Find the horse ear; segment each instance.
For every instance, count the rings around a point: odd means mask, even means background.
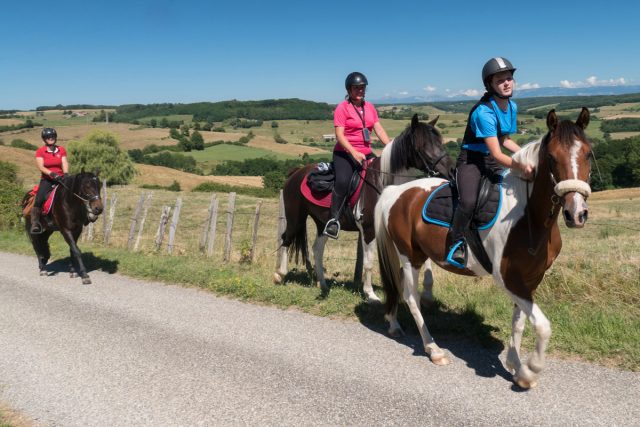
[[[427,123],[432,126],[435,126],[439,118],[439,115],[434,119]]]
[[[96,168],[93,173],[94,173],[95,176],[98,177],[100,172],[100,169],[98,168]]]
[[[414,114],[411,121],[411,125],[412,129],[415,129],[418,124],[419,124],[418,113]]]
[[[554,131],[556,128],[558,124],[558,120],[555,111],[555,109],[551,109],[553,110],[550,110],[547,116],[547,126],[550,131]]]
[[[584,107],[583,106],[580,114],[576,122],[576,124],[584,130],[588,126],[590,118],[590,114],[588,108]]]

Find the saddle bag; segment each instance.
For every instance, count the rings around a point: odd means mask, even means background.
[[[332,191],[335,181],[335,173],[333,163],[321,162],[310,172],[307,179],[307,183],[312,192],[317,193],[324,193]]]

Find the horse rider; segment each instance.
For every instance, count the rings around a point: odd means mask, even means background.
[[[335,175],[335,182],[332,194],[330,213],[331,217],[325,226],[323,234],[336,240],[340,229],[339,220],[348,195],[352,175],[372,153],[371,146],[371,134],[373,130],[384,145],[389,144],[389,138],[380,121],[375,106],[369,102],[365,102],[365,93],[368,82],[364,74],[357,72],[352,72],[345,78],[345,87],[347,94],[344,101],[337,106],[334,112],[334,123],[337,142],[333,152],[333,160]]]
[[[453,218],[450,232],[451,244],[448,249],[447,261],[456,267],[464,268],[466,264],[467,254],[464,232],[470,225],[476,205],[481,177],[500,172],[504,167],[520,171],[523,178],[530,179],[534,173],[531,165],[519,163],[501,151],[502,146],[515,154],[520,148],[509,136],[517,132],[517,104],[511,100],[515,83],[513,76],[516,69],[505,57],[495,57],[486,62],[482,70],[482,79],[486,92],[470,111],[456,167],[456,180],[458,192],[458,205]]]
[[[37,234],[42,233],[43,229],[40,219],[43,205],[47,196],[56,184],[61,182],[64,175],[68,173],[67,151],[62,147],[57,145],[57,133],[55,129],[51,128],[44,128],[41,133],[41,137],[45,145],[37,149],[35,153],[36,161],[37,166],[41,173],[41,177],[34,203],[30,216],[31,220],[30,234]]]

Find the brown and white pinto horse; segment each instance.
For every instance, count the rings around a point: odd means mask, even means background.
[[[493,271],[485,271],[470,248],[466,269],[455,268],[446,262],[447,228],[424,222],[421,216],[421,210],[431,191],[444,182],[435,178],[422,179],[398,186],[388,186],[381,195],[375,212],[376,236],[382,280],[387,297],[385,318],[390,322],[389,333],[393,335],[402,332],[396,316],[400,296],[406,302],[420,332],[425,350],[434,364],[443,365],[450,362],[446,353],[434,341],[421,314],[416,281],[421,266],[429,258],[446,270],[463,275],[492,275],[497,285],[505,290],[514,303],[511,337],[505,366],[514,373],[514,381],[523,388],[536,387],[538,375],[545,366],[545,353],[551,334],[550,322],[533,299],[533,294],[560,251],[562,245],[557,219],[561,210],[567,227],[578,228],[584,227],[588,214],[586,199],[591,191],[589,184],[591,148],[584,131],[589,121],[589,109],[583,108],[576,123],[567,120],[559,123],[554,109],[547,114],[548,133],[539,141],[528,144],[513,156],[536,167],[534,182],[529,184],[512,172],[506,175],[502,188],[502,207],[492,228],[480,232],[481,240],[493,266]],[[535,349],[524,364],[520,357],[521,340],[527,318],[531,322],[536,335]]]
[[[428,123],[421,122],[415,114],[410,124],[394,141],[386,146],[380,158],[375,158],[367,168],[363,187],[354,210],[355,225],[344,212],[341,221],[343,231],[359,231],[361,235],[361,243],[364,249],[364,276],[363,291],[368,301],[379,301],[372,287],[372,272],[375,251],[374,208],[383,186],[389,183],[405,182],[410,179],[415,179],[421,171],[429,175],[451,176],[454,165],[444,149],[441,135],[435,126],[437,118]],[[275,283],[282,283],[288,270],[288,257],[295,255],[296,261],[300,254],[309,274],[314,270],[317,282],[324,294],[329,290],[324,277],[323,256],[324,248],[328,238],[322,234],[326,222],[331,216],[328,208],[319,206],[307,200],[300,191],[302,180],[316,166],[313,164],[294,170],[284,184],[283,193],[286,221],[286,229],[282,235],[282,245],[289,250],[281,258],[273,277]],[[312,268],[308,255],[307,230],[306,222],[309,215],[317,227],[317,235],[313,245],[314,263]]]

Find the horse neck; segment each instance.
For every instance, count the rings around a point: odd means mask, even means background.
[[[543,228],[548,229],[556,222],[560,210],[558,204],[553,202],[557,197],[554,191],[554,186],[551,179],[550,170],[546,161],[542,161],[544,154],[541,152],[539,165],[534,181],[528,185],[533,187],[527,201],[527,211],[533,227],[539,229]]]

